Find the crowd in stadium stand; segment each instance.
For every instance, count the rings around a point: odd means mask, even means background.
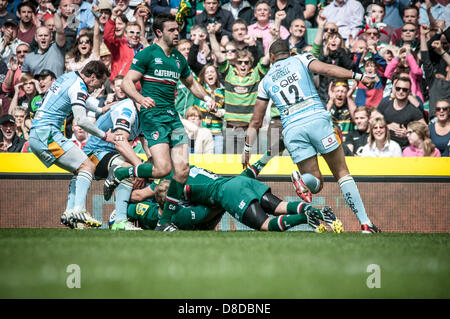
[[[33,117],[54,80],[65,72],[80,71],[89,61],[100,60],[110,69],[111,77],[93,96],[106,106],[126,97],[120,86],[137,52],[152,44],[155,37],[151,28],[153,18],[162,12],[175,15],[182,31],[177,49],[183,54],[196,78],[215,99],[219,110],[212,112],[179,81],[176,106],[188,133],[191,153],[240,153],[257,96],[258,84],[268,69],[268,48],[273,37],[279,37],[288,42],[293,54],[310,52],[321,61],[334,64],[373,77],[376,85],[369,89],[359,82],[331,78],[312,74],[321,99],[331,114],[344,143],[346,156],[392,157],[411,156],[449,156],[450,126],[450,6],[448,0],[332,0],[169,0],[32,0],[0,0],[0,152],[30,152],[27,140]],[[89,136],[68,117],[62,131],[82,148]],[[263,128],[280,121],[280,114],[269,106]],[[137,152],[143,152],[139,141],[133,144]],[[233,147],[227,148],[231,138]]]

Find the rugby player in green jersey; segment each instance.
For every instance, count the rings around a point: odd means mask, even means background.
[[[329,207],[318,209],[302,201],[289,202],[283,201],[271,193],[270,187],[255,179],[273,155],[268,152],[259,160],[236,177],[221,177],[209,171],[199,167],[191,167],[190,174],[184,189],[184,199],[196,207],[206,207],[212,209],[222,208],[227,211],[235,218],[247,226],[256,230],[267,231],[283,231],[298,225],[307,223],[317,232],[325,232],[326,228],[319,222],[323,220],[334,232],[339,233],[343,232],[342,222],[337,218]],[[187,229],[186,224],[193,223],[200,223],[207,220],[213,220],[218,214],[211,211],[201,210],[192,214],[188,208],[177,216],[183,229]],[[155,195],[157,202],[163,203],[170,183],[166,180],[160,182],[154,190],[148,188],[148,195]],[[150,215],[157,218],[157,214],[143,212],[140,206],[129,206],[128,217],[140,215],[139,222],[148,220]],[[276,216],[270,218],[268,214]],[[177,208],[181,211],[184,208]],[[173,218],[174,223],[178,222]]]
[[[160,220],[155,230],[166,231],[174,231],[178,229],[171,222],[171,218],[181,197],[183,188],[189,173],[189,153],[187,136],[175,107],[175,98],[177,81],[180,80],[196,97],[205,101],[211,111],[215,111],[215,103],[203,88],[194,78],[184,56],[175,48],[179,40],[179,27],[173,16],[161,14],[154,18],[153,30],[157,38],[154,44],[137,53],[129,70],[122,83],[122,88],[127,95],[136,102],[142,131],[148,143],[149,151],[153,164],[146,163],[128,168],[112,168],[104,186],[105,199],[111,198],[114,189],[122,179],[132,177],[155,178],[161,178],[168,175],[173,170],[173,177],[168,190],[167,197]],[[139,81],[143,90],[139,93],[134,84]]]

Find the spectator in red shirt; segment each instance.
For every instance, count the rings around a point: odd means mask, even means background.
[[[143,31],[137,22],[128,22],[125,31],[124,37],[118,38],[115,33],[115,20],[120,13],[120,11],[115,8],[111,19],[105,24],[103,40],[105,44],[111,53],[111,74],[110,78],[111,82],[117,75],[124,75],[128,72],[135,54],[144,48],[140,37],[143,36]]]

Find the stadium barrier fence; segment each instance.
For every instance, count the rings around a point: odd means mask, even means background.
[[[348,157],[347,161],[349,169],[357,184],[369,216],[375,224],[385,232],[450,233],[450,210],[448,204],[450,192],[450,158],[394,158],[382,159]],[[58,167],[53,166],[48,169],[32,154],[0,154],[0,228],[28,227],[33,228],[47,227],[54,228],[63,227],[59,220],[66,204],[68,188],[71,175]],[[336,214],[343,222],[346,231],[359,231],[359,224],[356,217],[344,201],[340,190],[323,159],[319,157],[319,165],[326,181],[323,190],[313,197],[313,205],[327,205],[332,207]],[[296,168],[289,157],[276,157],[263,170],[259,180],[268,184],[272,188],[272,193],[284,200],[299,201],[290,181],[290,172]],[[231,176],[241,173],[240,155],[213,155],[203,156],[191,155],[191,163],[205,168],[225,176]],[[114,208],[113,200],[103,201],[103,181],[94,181],[87,197],[87,208],[95,218],[103,221],[103,228],[107,228],[109,215]],[[219,231],[250,230],[229,215],[225,214],[218,226]],[[290,229],[309,231],[307,225]],[[258,156],[253,156],[251,162],[255,161]]]

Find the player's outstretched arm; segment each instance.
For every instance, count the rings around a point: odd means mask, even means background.
[[[334,65],[325,63],[318,60],[313,60],[309,65],[309,71],[320,74],[329,77],[341,79],[354,79],[361,82],[369,88],[373,88],[374,84],[374,79],[366,77],[362,74],[353,72],[350,70]]]
[[[108,142],[113,143],[115,138],[115,133],[111,133],[110,130],[106,132],[96,127],[89,119],[86,115],[86,108],[80,105],[76,104],[72,106],[72,111],[74,115],[74,118],[78,125],[82,128],[87,132],[91,134]]]

